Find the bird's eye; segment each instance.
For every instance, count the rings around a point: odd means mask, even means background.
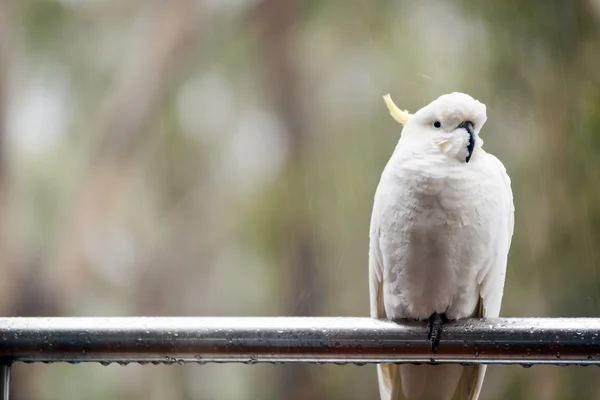
[[[440,128],[441,126],[441,122],[439,121],[435,121],[433,124],[434,127],[436,128]]]

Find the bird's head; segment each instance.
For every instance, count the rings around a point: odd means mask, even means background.
[[[393,118],[404,126],[401,141],[404,145],[411,148],[420,153],[439,153],[463,162],[468,163],[476,150],[482,146],[483,142],[479,137],[479,133],[487,118],[485,105],[466,94],[457,92],[443,95],[413,114],[400,110],[392,101],[389,95],[383,96]]]

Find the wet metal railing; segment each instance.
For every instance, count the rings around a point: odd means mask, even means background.
[[[449,322],[444,326],[438,353],[431,353],[425,323],[412,321],[393,322],[366,318],[302,318],[280,317],[275,318],[223,317],[195,318],[0,318],[0,399],[5,400],[9,398],[10,366],[12,362],[63,362],[174,363],[241,362],[250,364],[262,362],[277,363],[427,363],[431,362],[446,363],[600,365],[600,318],[514,318],[472,319]]]

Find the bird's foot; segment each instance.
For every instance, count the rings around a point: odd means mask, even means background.
[[[440,314],[436,312],[431,315],[428,320],[429,333],[428,334],[428,339],[431,343],[431,350],[433,353],[437,353],[441,337],[442,329],[444,323],[448,322],[448,319],[445,314]]]

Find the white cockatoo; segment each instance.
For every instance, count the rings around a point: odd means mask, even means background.
[[[436,352],[445,321],[470,317],[498,317],[501,305],[507,261],[514,225],[514,208],[510,180],[502,163],[494,156],[483,150],[479,133],[487,118],[485,105],[464,93],[450,93],[442,96],[412,115],[397,108],[387,94],[384,99],[394,119],[404,126],[400,139],[382,174],[375,196],[370,229],[369,273],[370,283],[370,317],[390,319],[409,318],[429,321],[429,336],[432,352]],[[383,364],[377,366],[381,400],[421,400],[478,399],[486,370],[486,365],[465,366],[452,364],[424,365],[402,364]]]

